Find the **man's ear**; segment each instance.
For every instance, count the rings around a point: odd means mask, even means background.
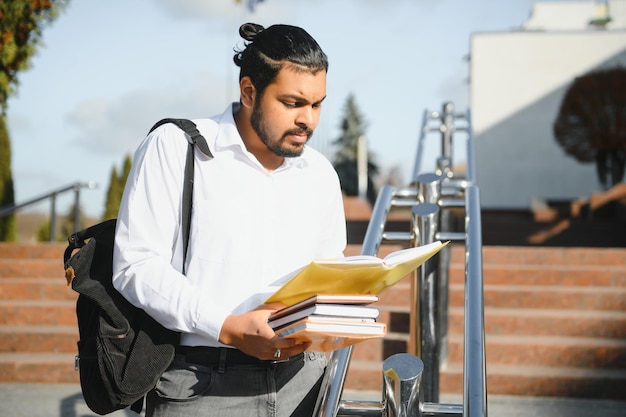
[[[256,89],[249,76],[244,76],[240,81],[240,94],[242,105],[246,107],[251,108],[254,106],[254,102],[256,97]]]

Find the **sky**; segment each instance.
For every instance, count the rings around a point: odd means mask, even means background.
[[[267,26],[281,22],[302,27],[315,38],[329,57],[327,92],[320,122],[310,144],[332,158],[331,142],[339,137],[344,105],[352,93],[365,120],[369,152],[383,173],[395,168],[406,183],[411,178],[424,111],[440,110],[444,102],[451,101],[459,112],[465,112],[469,104],[469,46],[472,33],[517,31],[530,16],[534,0],[263,0],[252,10],[234,0],[70,0],[68,7],[43,32],[43,43],[33,58],[31,68],[20,74],[17,94],[8,99],[8,125],[11,142],[15,199],[18,204],[77,182],[96,182],[96,189],[82,191],[80,204],[86,215],[100,218],[104,210],[105,196],[113,167],[120,171],[125,155],[131,155],[154,122],[165,117],[202,118],[222,113],[229,103],[238,100],[238,69],[232,61],[233,49],[244,46],[237,30],[242,23],[253,22]],[[440,149],[438,140],[426,147],[424,167],[433,166]],[[73,201],[71,192],[57,199],[57,209],[64,215]],[[34,211],[49,211],[49,201],[35,206]]]

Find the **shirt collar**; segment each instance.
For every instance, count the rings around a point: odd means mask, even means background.
[[[217,138],[215,144],[215,150],[222,150],[234,148],[248,157],[258,163],[258,161],[246,148],[237,128],[234,118],[234,114],[240,109],[240,102],[232,102],[217,120],[219,125]],[[307,145],[302,154],[297,157],[284,158],[284,163],[274,172],[288,168],[292,166],[300,168],[304,168],[306,164]]]

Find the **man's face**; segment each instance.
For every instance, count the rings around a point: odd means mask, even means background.
[[[251,125],[260,139],[275,155],[283,157],[292,157],[299,156],[302,152],[306,143],[310,138],[318,123],[321,109],[321,104],[326,95],[326,71],[321,71],[314,75],[308,72],[298,72],[288,66],[280,70],[274,81],[267,86],[261,97],[257,97],[252,110],[251,119]]]

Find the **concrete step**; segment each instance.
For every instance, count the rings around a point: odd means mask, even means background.
[[[51,278],[58,277],[64,281],[63,253],[67,245],[63,243],[43,243],[33,244],[0,242],[0,282],[6,278]]]
[[[538,309],[595,310],[626,311],[626,287],[571,286],[523,285],[498,285],[490,284],[484,286],[484,299],[485,307],[532,309]],[[464,306],[464,284],[450,284],[449,304],[453,306]]]
[[[11,325],[15,326],[24,325],[72,325],[77,326],[77,320],[75,310],[76,305],[75,301],[69,300],[59,300],[55,301],[45,300],[0,300],[0,325]]]
[[[21,243],[14,243],[0,242],[0,259],[42,259],[42,258],[54,260],[54,259],[58,260],[62,265],[63,253],[68,244],[64,243],[39,243],[35,244]]]
[[[508,395],[541,396],[607,399],[626,399],[626,369],[597,369],[566,367],[499,365],[487,364],[487,386],[489,395]],[[369,361],[362,362],[354,360],[350,364],[345,386],[349,390],[380,390],[382,385],[382,365]],[[440,392],[450,394],[463,394],[463,366],[459,364],[454,364],[441,371],[439,384]]]
[[[489,394],[577,396],[591,398],[625,398],[626,341],[626,250],[590,249],[483,247],[485,291],[485,320]],[[78,336],[75,311],[76,293],[65,285],[62,263],[64,244],[46,245],[0,245],[0,380],[10,382],[78,382],[78,376],[73,367]],[[407,351],[412,278],[408,277],[379,296],[380,321],[388,324],[389,333],[385,338],[355,345],[346,383],[348,389],[380,391],[382,382],[381,370],[383,359],[395,353]],[[449,328],[447,362],[441,372],[441,393],[462,394],[464,276],[463,245],[453,244],[451,248]],[[382,246],[381,256],[401,247]],[[352,246],[346,254],[359,254],[360,247]],[[34,256],[29,262],[23,256]]]
[[[535,366],[588,368],[593,369],[626,369],[626,340],[622,339],[597,338],[589,337],[545,336],[506,336],[487,334],[486,339],[486,354],[488,364],[493,365]],[[448,363],[463,364],[463,335],[450,335],[448,347]]]
[[[0,258],[0,266],[1,276],[5,278],[50,278],[59,277],[62,281],[64,278],[64,268],[62,254],[55,259],[45,258],[35,258],[31,259],[21,258]]]
[[[79,376],[74,366],[75,358],[75,354],[67,353],[16,353],[0,353],[0,382],[41,383],[75,383],[79,382]]]
[[[626,311],[626,287],[558,285],[533,285],[485,284],[484,289],[484,302],[486,307],[518,308],[529,309],[541,308],[558,309],[571,309]],[[388,306],[393,309],[404,307],[407,312],[412,301],[411,278],[405,278],[404,280],[380,294],[377,306],[384,309]],[[464,306],[464,283],[450,283],[449,288],[449,306]]]
[[[556,334],[563,336],[588,337],[626,338],[626,312],[602,311],[561,310],[553,309],[514,309],[485,307],[485,330],[487,334],[506,335],[539,335],[552,336]],[[463,307],[451,307],[449,315],[449,334],[463,334]]]
[[[482,256],[484,264],[516,265],[571,266],[577,265],[598,268],[614,266],[624,268],[624,255],[626,248],[608,248],[572,247],[568,248],[560,247],[532,247],[510,246],[484,246]],[[452,263],[462,264],[464,261],[463,246],[456,244],[451,252]]]
[[[77,326],[73,325],[68,325],[64,326],[58,325],[0,325],[0,352],[43,353],[76,353],[77,349],[77,342],[79,338]]]
[[[552,264],[548,265],[535,264],[531,265],[513,264],[509,265],[501,264],[483,263],[483,277],[485,285],[517,285],[548,286],[585,286],[626,287],[626,266],[565,265]],[[458,264],[450,264],[450,283],[461,284],[465,281],[464,265]],[[626,258],[626,249],[622,254]]]
[[[39,278],[0,278],[0,300],[76,300],[78,294],[65,284],[65,277],[55,278],[47,278],[41,277]]]
[[[626,340],[622,339],[595,338],[587,337],[494,335],[486,335],[486,354],[488,363],[498,365],[587,367],[594,369],[606,368],[617,369],[626,369]],[[384,340],[368,340],[354,346],[352,358],[357,361],[375,361],[381,363],[387,357],[394,353],[409,351],[407,347],[409,336],[399,333],[392,333]],[[447,350],[447,364],[463,364],[463,335],[449,335]],[[394,346],[400,346],[397,352],[391,352]]]
[[[18,417],[49,417],[94,416],[93,412],[89,410],[82,396],[80,385],[76,383],[61,384],[57,383],[40,384],[30,383],[0,383],[0,400],[3,416]],[[488,400],[488,413],[490,417],[618,417],[624,417],[625,401],[548,397],[529,397],[523,396],[489,395]],[[344,390],[342,398],[350,401],[381,402],[381,391]],[[443,404],[463,404],[463,396],[454,394],[442,394],[438,401]],[[132,413],[127,410],[120,410],[106,416],[111,417],[127,417]]]
[[[583,398],[626,398],[626,369],[622,355],[620,367],[598,368],[568,366],[557,363],[552,366],[529,364],[523,359],[517,363],[493,363],[494,343],[490,339],[487,343],[488,377],[488,389],[490,394],[554,396],[573,396]],[[0,353],[0,382],[10,382],[47,383],[51,382],[66,383],[77,381],[78,376],[73,367],[75,353],[46,353],[36,354],[20,352],[21,353]],[[346,379],[346,389],[369,390],[380,390],[382,382],[382,362],[364,358],[355,351]],[[462,362],[452,362],[440,374],[440,392],[462,394]],[[506,352],[506,347],[500,346],[501,354],[512,357],[521,349]],[[546,344],[556,346],[560,341],[547,339]],[[593,344],[593,341],[577,340],[582,344]],[[532,349],[527,352],[530,359],[534,353]],[[364,342],[359,348],[366,346],[370,342]],[[511,348],[511,341],[504,341],[503,345],[508,343]],[[624,346],[614,346],[623,350]],[[456,355],[453,349],[451,356]]]

